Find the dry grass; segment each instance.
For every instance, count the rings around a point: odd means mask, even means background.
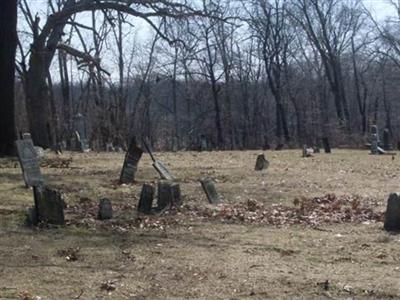
[[[398,253],[400,246],[400,236],[385,234],[380,223],[326,225],[314,228],[299,226],[276,227],[263,225],[226,224],[216,221],[207,221],[191,218],[162,230],[149,229],[109,230],[107,221],[101,228],[68,226],[56,229],[30,229],[23,226],[24,211],[32,204],[32,190],[25,189],[19,168],[14,162],[0,160],[0,299],[34,299],[39,296],[43,299],[190,299],[318,299],[323,298],[346,299],[400,299],[400,259]],[[365,151],[336,150],[332,155],[319,154],[312,158],[301,158],[301,151],[266,152],[271,164],[267,171],[255,172],[254,167],[257,152],[214,152],[156,153],[157,157],[168,165],[179,181],[187,204],[206,205],[206,199],[197,180],[204,175],[216,179],[218,189],[226,203],[236,203],[252,199],[263,202],[266,207],[276,202],[291,205],[294,198],[301,196],[311,197],[334,193],[338,195],[358,195],[376,200],[379,205],[377,209],[382,211],[388,194],[399,189],[399,177],[400,157],[382,156],[371,156]],[[140,169],[137,175],[138,183],[126,186],[116,185],[123,159],[123,154],[90,153],[86,154],[64,154],[63,158],[73,158],[69,168],[46,167],[42,169],[49,185],[61,189],[68,204],[73,205],[86,198],[96,201],[105,195],[115,203],[136,205],[142,182],[157,182],[157,173],[152,169],[149,157],[145,156],[140,163]],[[73,251],[74,259],[67,259],[69,251]],[[129,211],[122,218],[130,218]],[[56,158],[50,155],[53,163]]]

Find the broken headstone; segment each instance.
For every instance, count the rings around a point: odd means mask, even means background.
[[[58,225],[62,225],[65,223],[64,218],[64,208],[65,204],[59,192],[43,186],[35,186],[33,190],[34,194],[34,199],[35,205],[34,209],[30,212],[31,216],[32,224],[37,225],[38,223],[42,223]]]
[[[260,171],[269,167],[269,161],[266,159],[264,154],[259,154],[256,161],[255,169],[256,171]]]
[[[139,212],[147,214],[151,213],[152,205],[154,197],[155,192],[155,188],[151,185],[147,184],[144,184],[141,192],[140,199],[138,205],[138,210]]]
[[[126,154],[123,166],[121,173],[119,182],[121,183],[119,184],[128,184],[133,182],[135,178],[135,174],[137,170],[137,167],[143,153],[142,149],[139,148],[136,143],[136,139],[134,138],[133,138]]]
[[[44,181],[40,169],[38,156],[31,139],[25,139],[21,140],[18,140],[15,142],[17,150],[18,156],[26,186],[29,187],[35,186],[39,186],[43,185]]]
[[[102,198],[101,200],[100,198],[99,205],[98,218],[99,220],[103,220],[112,219],[113,215],[113,211],[111,202],[110,200],[106,198]]]
[[[157,172],[158,172],[162,179],[168,180],[172,180],[176,179],[174,177],[167,168],[164,164],[159,161],[155,159],[153,154],[145,140],[143,138],[143,143],[145,146],[153,162],[153,166]]]
[[[210,204],[215,204],[215,205],[220,203],[220,199],[215,187],[214,182],[209,178],[203,178],[205,179],[201,179],[200,182]]]
[[[384,229],[387,231],[400,231],[400,198],[399,194],[394,193],[389,196],[387,203],[386,215],[385,213]]]

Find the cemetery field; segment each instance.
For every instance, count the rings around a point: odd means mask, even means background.
[[[134,184],[120,186],[118,181],[124,157],[123,153],[64,153],[60,157],[48,152],[40,163],[47,185],[61,191],[66,204],[65,213],[67,225],[61,227],[32,229],[24,225],[25,212],[33,203],[32,190],[25,188],[18,161],[0,159],[0,299],[322,299],[400,299],[400,235],[390,235],[383,230],[382,219],[389,193],[400,191],[400,156],[371,156],[368,151],[334,149],[332,154],[317,154],[309,158],[301,158],[301,150],[265,151],[270,167],[263,171],[253,171],[258,151],[154,153],[156,157],[168,167],[180,185],[184,203],[183,207],[155,216],[137,215],[136,208],[143,183],[157,184],[158,176],[147,153],[142,156]],[[205,177],[212,178],[224,203],[217,207],[209,204],[198,180]],[[98,200],[105,197],[112,201],[114,212],[113,220],[100,221],[96,218]]]

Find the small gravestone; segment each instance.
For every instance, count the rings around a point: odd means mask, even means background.
[[[99,220],[103,220],[112,219],[113,215],[113,211],[111,202],[109,199],[105,198],[101,199],[100,199],[99,203],[98,218]]]
[[[205,135],[201,135],[200,138],[200,150],[203,151],[207,151],[208,149],[208,144],[207,139]]]
[[[214,182],[209,178],[205,178],[201,180],[200,181],[203,189],[206,194],[208,200],[210,204],[212,204],[216,205],[220,203],[220,199],[215,187]]]
[[[392,146],[391,148],[390,141],[390,134],[389,129],[385,128],[383,132],[383,148],[386,152],[387,151],[391,150]]]
[[[304,158],[308,157],[312,157],[313,151],[313,149],[311,148],[307,148],[307,146],[305,145],[303,145],[302,153],[302,157]]]
[[[176,207],[181,206],[183,202],[182,200],[181,193],[180,185],[177,183],[172,183],[170,189],[171,187],[172,199],[172,204]]]
[[[38,223],[42,223],[58,225],[62,225],[65,223],[64,216],[64,208],[65,204],[59,192],[43,186],[35,186],[33,190],[34,194],[34,199],[35,205],[34,210],[31,211],[32,217],[31,215],[33,225],[37,225]]]
[[[142,213],[148,214],[151,213],[152,205],[154,197],[155,192],[155,188],[151,185],[147,184],[144,184],[142,188],[142,189],[138,206],[138,211]]]
[[[157,207],[157,210],[163,210],[172,205],[173,201],[173,195],[171,187],[172,182],[164,180],[160,180],[158,183]]]
[[[43,185],[44,181],[40,169],[39,160],[38,156],[31,139],[24,139],[22,140],[18,140],[15,142],[17,150],[19,160],[23,174],[24,180],[27,187],[38,186]]]
[[[327,137],[323,137],[322,140],[323,145],[324,149],[324,152],[327,153],[331,153],[331,149],[330,145],[329,140]]]
[[[136,143],[136,139],[134,138],[133,138],[126,154],[122,170],[120,176],[120,181],[119,179],[120,184],[128,184],[133,182],[134,181],[137,168],[139,161],[141,158],[143,153],[142,149],[139,148]]]
[[[385,213],[384,229],[387,231],[400,231],[400,198],[399,194],[394,193],[389,196],[389,198],[387,204],[386,215]]]
[[[112,143],[107,143],[106,146],[106,152],[114,152],[115,150],[115,149]]]
[[[269,166],[269,161],[266,159],[264,154],[259,154],[256,161],[255,168],[256,171],[260,171],[268,168]]]

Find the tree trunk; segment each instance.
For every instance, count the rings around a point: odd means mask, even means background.
[[[0,63],[1,67],[0,72],[0,99],[1,103],[0,118],[0,156],[5,155],[14,155],[14,141],[16,137],[14,110],[14,91],[15,69],[15,59],[17,40],[16,23],[17,25],[17,0],[2,0],[0,3]]]

